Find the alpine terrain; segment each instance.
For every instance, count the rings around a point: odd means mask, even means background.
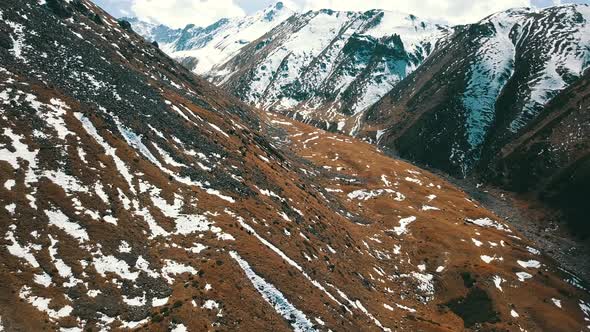
[[[447,26],[420,19],[416,15],[377,10],[362,12],[342,12],[327,10],[296,13],[276,26],[264,24],[268,31],[245,45],[233,44],[231,57],[222,57],[207,71],[195,71],[249,104],[334,132],[344,133],[375,144],[387,154],[406,159],[428,168],[490,187],[508,190],[528,207],[541,205],[543,224],[553,224],[555,219],[569,221],[571,232],[582,239],[590,236],[585,199],[590,193],[588,163],[590,143],[587,97],[590,92],[585,74],[590,64],[590,5],[579,4],[550,7],[545,9],[519,8],[493,14],[474,24],[458,26]],[[220,43],[213,42],[195,45],[191,51],[216,54],[209,50]],[[275,6],[260,13],[233,21],[264,22],[261,18]],[[197,30],[196,39],[203,40],[207,34],[200,31],[219,29],[226,19],[208,28]],[[179,49],[162,48],[170,55],[188,65]],[[175,45],[188,37],[177,37]],[[152,32],[148,38],[159,40]],[[277,8],[287,8],[280,2]]]
[[[205,74],[211,71],[217,64],[222,63],[237,55],[240,49],[263,35],[293,15],[293,11],[284,6],[281,1],[276,4],[256,14],[242,18],[223,19],[205,28],[200,27],[193,24],[187,26],[183,29],[172,29],[163,25],[149,23],[133,18],[122,18],[131,24],[134,30],[149,41],[156,42],[167,53],[171,55],[197,74]]]
[[[115,19],[88,0],[3,0],[0,4],[0,281],[0,331],[358,331],[585,331],[590,329],[590,287],[506,221],[450,182],[426,170],[385,155],[375,145],[340,133],[328,132],[281,115],[255,108],[199,77],[134,32],[128,21]],[[333,52],[338,52],[337,40],[375,44],[366,68],[349,69],[374,80],[380,68],[400,68],[376,58],[378,53],[401,55],[392,63],[419,70],[436,54],[437,42],[423,43],[422,37],[451,38],[450,30],[411,19],[398,29],[423,30],[411,48],[401,47],[400,36],[381,40],[375,30],[390,14],[377,12],[358,14],[323,11],[296,15],[280,23],[283,7],[262,19],[280,30],[321,17],[334,19],[353,30],[334,38]],[[536,114],[538,120],[527,127],[527,134],[498,157],[498,161],[529,160],[538,145],[554,141],[550,131],[568,130],[584,118],[574,105],[587,105],[585,80],[577,83]],[[243,49],[230,40],[203,47],[229,56]],[[246,18],[240,22],[253,28],[252,34],[231,33],[231,37],[260,43],[258,23]],[[539,164],[537,176],[565,169],[568,159],[561,164]],[[146,26],[146,31],[168,38],[172,47],[177,32]],[[572,139],[562,149],[573,156],[584,152]],[[293,64],[308,62],[306,54],[293,55]],[[232,77],[229,62],[226,67],[214,67]],[[241,24],[229,20],[219,25],[234,27]],[[216,29],[203,28],[213,41]],[[518,178],[518,168],[504,168]],[[269,40],[269,49],[281,50]],[[197,39],[199,28],[190,27]],[[420,77],[416,71],[406,79]]]
[[[415,16],[380,10],[364,12],[340,12],[327,9],[299,14],[288,9],[281,1],[272,6],[246,18],[224,19],[206,28],[193,28],[191,24],[179,33],[168,28],[164,39],[157,32],[164,27],[128,18],[135,30],[147,39],[160,43],[163,50],[199,74],[203,74],[212,82],[223,87],[243,100],[266,110],[282,111],[308,122],[316,122],[325,128],[331,127],[343,131],[347,120],[361,113],[385,95],[394,86],[420,65],[436,48],[437,44],[453,33],[451,28],[423,21]],[[209,63],[214,59],[214,63],[205,67],[197,65],[202,61]],[[175,41],[170,41],[167,36],[177,33]],[[218,56],[222,49],[223,56]]]
[[[536,12],[526,9],[513,10],[493,15],[474,25],[462,27],[442,49],[432,56],[415,72],[366,112],[364,137],[375,139],[378,145],[391,153],[444,171],[458,177],[477,177],[487,182],[539,199],[564,212],[558,219],[565,219],[575,226],[574,231],[577,235],[590,236],[586,213],[588,209],[582,197],[588,197],[590,142],[587,97],[590,93],[587,83],[587,69],[590,64],[590,5],[570,5],[550,8]]]

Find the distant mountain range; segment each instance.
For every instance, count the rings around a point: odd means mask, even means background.
[[[378,10],[363,13],[326,10],[297,13],[278,3],[253,15],[242,18],[223,19],[206,28],[199,28],[189,24],[185,29],[177,30],[140,21],[134,18],[126,18],[133,26],[136,31],[150,41],[157,41],[164,51],[198,74],[204,75],[211,81],[228,89],[244,100],[265,109],[285,111],[299,110],[306,119],[315,118],[332,123],[339,123],[371,106],[420,65],[436,48],[440,41],[452,34],[452,28],[423,21],[414,16]],[[312,116],[307,114],[321,112],[326,116]]]
[[[256,40],[292,16],[294,12],[279,2],[274,5],[252,15],[241,18],[223,19],[207,27],[200,27],[193,24],[188,25],[183,29],[172,29],[166,26],[153,24],[133,18],[122,18],[132,24],[134,30],[148,40],[157,42],[164,51],[180,61],[197,74],[206,74],[210,72],[217,66],[238,55],[240,50],[246,45]]]
[[[376,144],[387,152],[448,173],[457,177],[476,177],[489,180],[501,174],[497,165],[502,162],[501,151],[529,136],[530,124],[537,121],[551,101],[570,86],[579,82],[590,63],[590,7],[586,5],[565,5],[538,10],[529,8],[513,9],[494,14],[474,24],[450,27],[422,20],[413,15],[377,10],[365,12],[343,12],[325,10],[296,13],[279,3],[251,16],[222,20],[206,28],[187,27],[181,31],[130,20],[136,30],[150,40],[158,40],[164,51],[195,72],[247,102],[266,110],[277,112],[324,129],[356,136]],[[588,157],[588,136],[581,135],[579,153],[565,157],[576,167],[578,159]],[[562,165],[563,157],[557,155],[558,148],[548,145],[543,156],[555,165]],[[564,129],[559,135],[580,137],[578,128]],[[563,168],[553,166],[555,173]]]

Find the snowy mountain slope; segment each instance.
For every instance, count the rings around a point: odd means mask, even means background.
[[[469,69],[470,75],[462,100],[466,115],[466,128],[468,135],[467,140],[472,149],[478,149],[483,143],[486,137],[487,130],[493,122],[495,114],[495,104],[506,83],[513,75],[516,49],[511,37],[512,30],[523,20],[532,12],[526,10],[516,10],[496,14],[479,23],[488,26],[494,33],[482,36],[479,42],[479,47],[474,55],[474,60]]]
[[[506,144],[485,168],[485,175],[488,181],[517,192],[534,193],[552,206],[564,211],[563,219],[571,224],[574,234],[582,238],[590,238],[590,229],[587,222],[587,198],[590,194],[590,71],[586,71],[582,78],[571,85],[557,96],[540,112],[538,117],[522,129],[517,137]]]
[[[159,46],[164,49],[170,48],[172,43],[179,39],[182,34],[183,29],[173,29],[161,24],[155,24],[139,20],[139,19],[132,17],[130,18],[125,17],[120,18],[130,23],[134,31],[135,32],[142,36],[147,40],[151,42],[158,41]]]
[[[87,0],[6,0],[0,3],[0,304],[0,331],[97,331],[108,330],[189,331],[209,330],[280,331],[385,331],[521,330],[576,331],[584,329],[590,316],[588,286],[539,251],[522,234],[453,185],[431,173],[381,154],[374,146],[253,109],[197,77]]]
[[[196,63],[201,63],[203,68],[196,68],[195,72],[203,74],[211,81],[234,93],[243,100],[268,110],[293,112],[292,116],[324,123],[325,128],[341,123],[339,129],[344,130],[344,120],[361,113],[387,93],[391,88],[419,66],[441,40],[451,34],[452,30],[446,27],[425,22],[412,15],[376,10],[363,13],[326,10],[294,13],[279,3],[261,12],[234,22],[223,20],[209,34],[201,32],[202,28],[185,29],[184,35],[193,36],[169,46],[164,46],[163,50],[190,68]],[[153,32],[145,32],[144,24],[133,22],[138,32],[148,39],[152,39]],[[233,36],[229,40],[218,41],[219,36],[224,37]]]
[[[249,45],[237,57],[218,67],[208,75],[211,81],[233,92],[242,99],[268,110],[291,112],[306,120],[310,118],[331,123],[338,123],[344,118],[361,113],[384,95],[397,83],[403,79],[419,65],[432,51],[440,40],[450,34],[450,29],[424,22],[413,16],[378,10],[363,13],[323,10],[297,15],[271,31],[255,44]]]
[[[284,6],[281,1],[252,15],[241,18],[230,18],[222,19],[207,27],[199,27],[192,24],[188,25],[182,30],[173,30],[168,28],[168,32],[163,35],[159,34],[158,28],[166,32],[166,27],[153,25],[136,19],[129,20],[135,31],[148,40],[154,40],[161,44],[161,48],[170,56],[180,61],[197,74],[205,74],[211,71],[215,66],[223,63],[236,55],[241,48],[260,37],[285,20],[292,16],[295,12]],[[174,35],[172,39],[167,37]]]
[[[530,69],[531,74],[527,79],[530,89],[530,94],[523,97],[524,108],[509,125],[511,131],[516,132],[528,123],[529,119],[534,118],[539,112],[559,91],[563,90],[583,73],[590,65],[590,6],[586,5],[572,7],[557,7],[548,9],[543,14],[543,18],[538,20],[530,19],[523,23],[522,29],[516,47],[523,52],[519,62],[526,62]],[[541,55],[533,54],[532,50],[537,50]]]
[[[539,13],[538,17],[531,17],[522,24],[522,30],[516,43],[518,56],[515,61],[516,69],[512,79],[505,86],[505,93],[498,99],[497,107],[507,109],[497,121],[494,128],[499,134],[499,139],[489,139],[489,144],[495,148],[505,144],[512,136],[537,117],[547,103],[553,99],[560,92],[579,79],[590,64],[590,5],[579,5],[575,6],[562,6],[549,8]],[[493,155],[493,151],[483,151],[486,152]]]
[[[534,120],[545,104],[570,84],[578,80],[590,63],[590,20],[588,5],[568,5],[548,8],[537,12],[530,9],[511,10],[493,15],[476,24],[460,28],[455,36],[437,54],[433,56],[413,75],[392,90],[389,95],[373,107],[364,120],[368,136],[374,139],[379,129],[379,144],[405,157],[441,169],[458,176],[468,176],[481,165],[485,164],[529,122]]]

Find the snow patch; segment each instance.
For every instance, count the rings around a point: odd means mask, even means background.
[[[313,324],[305,315],[305,314],[293,306],[275,286],[269,283],[255,273],[250,266],[249,263],[244,260],[234,251],[230,251],[230,255],[238,264],[242,269],[254,287],[275,310],[288,321],[290,322],[295,331],[315,331]]]
[[[487,218],[473,219],[466,219],[467,222],[477,225],[481,227],[495,228],[502,231],[510,233],[512,232],[508,227],[498,222],[486,217]]]
[[[399,236],[403,235],[401,234],[406,234],[408,230],[407,226],[413,222],[416,221],[416,217],[412,216],[406,218],[400,219],[399,223],[400,225],[396,227],[394,227],[393,232]]]
[[[517,263],[521,266],[525,268],[535,268],[537,269],[541,267],[541,263],[535,260],[524,261],[518,260]]]
[[[69,221],[69,219],[64,213],[59,210],[49,211],[51,210],[44,210],[45,213],[49,220],[49,224],[57,227],[64,231],[71,236],[80,242],[89,241],[89,237],[87,232],[77,224]]]

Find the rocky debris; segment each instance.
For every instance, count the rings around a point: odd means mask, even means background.
[[[121,20],[118,20],[118,23],[121,28],[126,31],[132,33],[133,31],[131,24],[131,23],[123,19],[119,19]]]

